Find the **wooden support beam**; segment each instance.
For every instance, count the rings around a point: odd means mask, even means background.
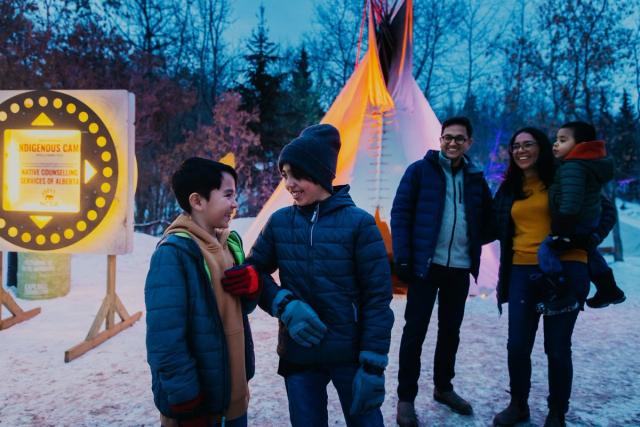
[[[116,255],[108,255],[107,276],[107,293],[84,341],[66,351],[64,359],[66,364],[67,363],[79,357],[125,329],[131,326],[141,318],[142,312],[137,312],[132,315],[129,314],[122,303],[115,290],[116,259]],[[115,313],[117,312],[121,322],[115,323]],[[103,324],[105,325],[105,330],[98,332]]]
[[[9,293],[5,292],[3,286],[3,253],[0,251],[0,330],[8,329],[10,327],[18,323],[28,320],[41,312],[41,308],[36,308],[26,311],[22,310]],[[4,305],[13,316],[6,319],[2,319],[2,308]]]
[[[131,326],[141,318],[142,312],[137,312],[126,320],[118,323],[110,329],[104,330],[91,339],[83,342],[65,351],[65,358],[64,356],[65,364],[79,357],[125,329]]]

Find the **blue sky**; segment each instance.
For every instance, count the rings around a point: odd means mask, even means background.
[[[242,42],[248,38],[258,22],[258,12],[260,4],[264,4],[266,20],[272,40],[282,45],[297,45],[303,32],[310,31],[313,17],[314,5],[314,0],[232,0],[234,22],[230,26],[226,35],[228,41],[234,46],[237,42]]]

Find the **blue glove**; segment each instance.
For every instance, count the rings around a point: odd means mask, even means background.
[[[320,343],[327,330],[326,326],[320,319],[314,310],[306,303],[298,299],[294,298],[292,293],[286,290],[280,290],[273,302],[272,313],[282,321],[287,329],[290,337],[300,345],[307,348]]]
[[[353,416],[360,414],[364,414],[381,406],[385,397],[385,385],[384,370],[388,362],[388,356],[368,351],[361,351],[359,359],[361,365],[355,375],[352,386],[352,404],[349,412]]]
[[[560,274],[563,270],[562,265],[559,258],[557,253],[551,248],[551,245],[553,240],[551,236],[549,236],[539,245],[537,257],[540,270],[547,274]]]

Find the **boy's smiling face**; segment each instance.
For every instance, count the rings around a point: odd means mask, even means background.
[[[554,157],[561,160],[565,158],[568,154],[575,146],[577,144],[573,133],[572,129],[566,128],[560,128],[557,133],[556,140],[554,144],[552,149]]]
[[[191,204],[192,210],[191,214],[194,221],[209,232],[210,234],[214,233],[216,228],[227,228],[235,210],[238,206],[236,200],[236,186],[234,178],[229,173],[223,172],[220,188],[211,190],[207,200],[198,193],[192,193],[189,198]]]
[[[295,205],[302,206],[306,206],[325,199],[331,195],[320,185],[306,179],[294,177],[289,164],[283,164],[281,174],[284,181],[285,187],[292,196]]]

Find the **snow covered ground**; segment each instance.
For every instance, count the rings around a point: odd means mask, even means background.
[[[150,389],[150,377],[145,358],[145,319],[71,363],[65,364],[63,360],[64,351],[81,341],[88,331],[105,293],[106,256],[73,255],[71,292],[63,298],[41,301],[17,300],[23,309],[42,306],[42,313],[33,319],[0,332],[0,426],[135,426],[159,424]],[[612,264],[619,282],[629,297],[622,305],[599,310],[588,309],[580,315],[575,330],[573,343],[574,365],[574,385],[568,424],[574,426],[640,426],[640,284],[640,206],[627,204],[627,209],[620,210],[625,262]],[[432,361],[435,343],[435,310],[423,352],[419,395],[416,404],[421,423],[426,426],[489,426],[494,415],[506,405],[509,398],[506,354],[507,316],[498,317],[493,294],[486,299],[475,297],[468,300],[457,361],[456,390],[474,405],[475,415],[471,417],[458,416],[432,400]],[[286,396],[282,379],[276,374],[277,360],[275,352],[277,322],[258,309],[251,318],[256,346],[257,373],[251,384],[252,397],[248,423],[253,426],[284,426],[289,425]],[[143,287],[149,260],[157,239],[136,233],[134,253],[117,258],[117,292],[130,313],[144,309]],[[404,296],[396,296],[391,304],[396,315],[386,379],[387,395],[383,409],[386,426],[395,425],[398,350],[403,324]],[[533,373],[530,403],[532,414],[531,425],[542,425],[546,412],[546,363],[540,329],[533,355]],[[342,426],[344,422],[335,391],[330,386],[329,425]],[[246,225],[238,220],[237,229]]]

